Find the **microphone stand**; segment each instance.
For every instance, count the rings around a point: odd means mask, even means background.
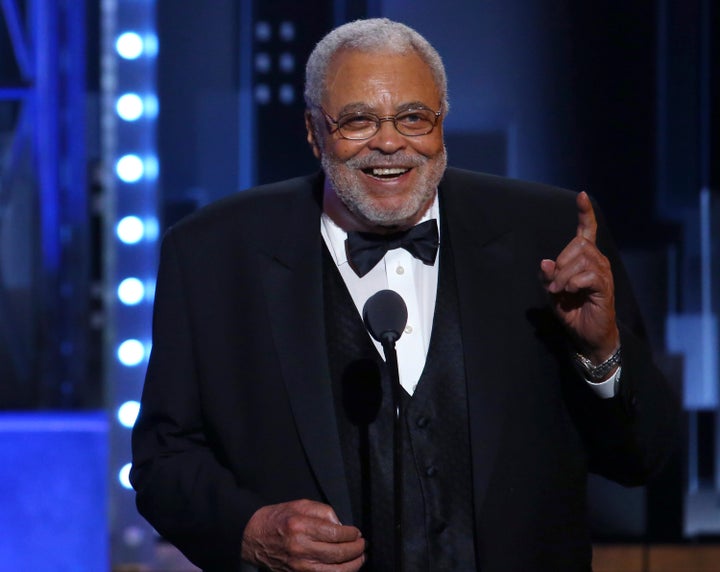
[[[401,388],[395,342],[397,338],[392,331],[382,335],[381,341],[391,379],[394,414],[393,433],[393,493],[394,505],[393,509],[394,527],[394,572],[403,572],[402,518],[403,512],[403,458],[402,435],[402,424],[403,414]]]
[[[405,303],[399,294],[391,290],[381,290],[366,300],[363,311],[363,320],[372,337],[381,343],[385,356],[392,387],[392,397],[395,414],[393,428],[393,478],[394,508],[393,512],[394,522],[394,572],[403,572],[403,544],[402,539],[403,493],[402,399],[397,357],[395,346],[405,327],[408,315]]]

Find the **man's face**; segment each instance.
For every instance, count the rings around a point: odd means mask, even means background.
[[[334,192],[361,226],[406,227],[416,223],[431,204],[446,165],[446,157],[443,141],[441,120],[428,135],[410,137],[401,135],[390,121],[385,121],[373,137],[360,141],[343,139],[338,132],[328,134],[325,125],[317,125],[319,141],[308,121],[308,139],[321,162]],[[360,111],[369,112],[381,117],[393,115],[419,105],[435,110],[440,109],[441,97],[429,68],[415,53],[401,54],[369,53],[345,51],[336,55],[328,70],[323,108],[334,119],[350,112]]]

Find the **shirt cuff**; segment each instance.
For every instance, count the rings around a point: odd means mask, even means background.
[[[617,393],[621,375],[622,367],[618,367],[614,374],[604,381],[597,383],[592,382],[583,375],[583,378],[594,393],[603,399],[608,399],[614,397]]]

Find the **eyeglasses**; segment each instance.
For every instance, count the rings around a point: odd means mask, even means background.
[[[335,121],[321,106],[320,108],[328,123],[334,125],[332,130],[328,124],[328,129],[330,133],[338,132],[342,138],[352,140],[362,140],[372,138],[379,130],[383,121],[389,121],[393,122],[395,129],[404,136],[412,137],[426,135],[432,132],[442,114],[442,110],[435,111],[425,107],[418,107],[401,112],[395,115],[381,117],[369,112],[354,112],[342,115]]]

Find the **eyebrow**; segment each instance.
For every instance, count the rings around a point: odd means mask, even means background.
[[[355,102],[346,105],[341,108],[338,114],[338,117],[349,114],[363,112],[372,113],[376,115],[379,115],[372,107],[365,103],[359,102]],[[419,101],[414,101],[410,102],[406,102],[399,105],[395,108],[395,113],[401,113],[408,110],[421,108],[432,109],[432,108],[423,102]]]

